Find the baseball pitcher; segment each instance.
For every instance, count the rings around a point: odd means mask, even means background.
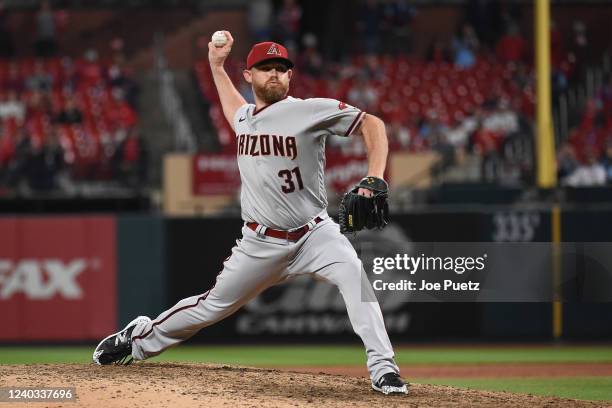
[[[152,357],[189,338],[200,330],[227,317],[267,288],[304,274],[336,284],[344,300],[353,329],[365,345],[368,367],[373,389],[386,394],[407,393],[407,386],[400,376],[393,350],[384,325],[382,313],[356,252],[342,232],[383,226],[387,223],[386,208],[387,186],[383,179],[388,150],[384,123],[376,117],[337,100],[321,98],[299,99],[288,96],[293,65],[284,46],[271,42],[256,43],[248,55],[243,77],[252,87],[256,104],[247,104],[223,68],[233,44],[231,33],[224,31],[227,41],[222,47],[217,41],[209,43],[209,61],[225,117],[234,129],[237,140],[237,159],[241,177],[242,239],[238,240],[212,288],[204,293],[182,300],[153,320],[143,316],[136,318],[122,330],[103,339],[94,351],[93,360],[99,365],[123,364]],[[350,136],[362,134],[368,153],[368,175],[343,198],[340,226],[328,217],[324,175],[326,138],[331,135]]]

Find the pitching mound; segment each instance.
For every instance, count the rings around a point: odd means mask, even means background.
[[[460,389],[438,385],[415,384],[411,386],[409,395],[386,397],[371,390],[368,379],[326,374],[311,374],[262,369],[213,365],[191,364],[153,363],[148,362],[125,366],[100,366],[80,364],[32,365],[14,365],[0,366],[0,383],[4,386],[33,387],[75,387],[79,403],[42,404],[49,407],[98,407],[109,408],[118,407],[147,408],[165,406],[178,407],[288,407],[299,406],[322,407],[370,407],[374,406],[397,407],[402,406],[437,407],[441,406],[502,407],[528,406],[533,407],[595,407],[596,403],[557,398]],[[13,403],[0,403],[0,406],[14,407]]]

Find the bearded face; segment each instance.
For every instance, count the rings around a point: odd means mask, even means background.
[[[270,80],[262,85],[254,83],[253,88],[255,93],[261,100],[267,104],[271,104],[283,99],[287,95],[288,89],[288,84],[286,85],[276,80]]]
[[[260,100],[266,104],[271,104],[279,101],[286,97],[289,89],[289,83],[292,71],[287,68],[283,63],[275,62],[268,62],[260,65],[246,72],[245,77],[252,85],[254,93]]]

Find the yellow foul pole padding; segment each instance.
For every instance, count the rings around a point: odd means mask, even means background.
[[[557,182],[551,101],[550,35],[550,0],[535,0],[535,52],[536,59],[537,103],[536,109],[537,121],[536,137],[537,159],[537,183],[540,188],[554,188]],[[552,208],[551,220],[552,230],[552,255],[553,259],[552,281],[553,291],[552,314],[552,334],[554,339],[558,340],[562,337],[563,329],[563,310],[561,286],[562,275],[561,254],[561,208],[557,205]]]
[[[551,105],[551,80],[550,57],[550,7],[549,0],[535,0],[535,28],[536,38],[535,51],[536,59],[537,105],[536,109],[537,121],[536,139],[537,155],[537,178],[538,186],[542,188],[552,188],[556,186],[555,145],[554,147],[552,112]]]

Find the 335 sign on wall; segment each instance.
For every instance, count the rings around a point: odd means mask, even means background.
[[[71,340],[98,339],[116,328],[116,266],[115,219],[111,217],[22,217],[0,219],[0,308],[3,318],[3,328],[0,332],[0,340]]]

